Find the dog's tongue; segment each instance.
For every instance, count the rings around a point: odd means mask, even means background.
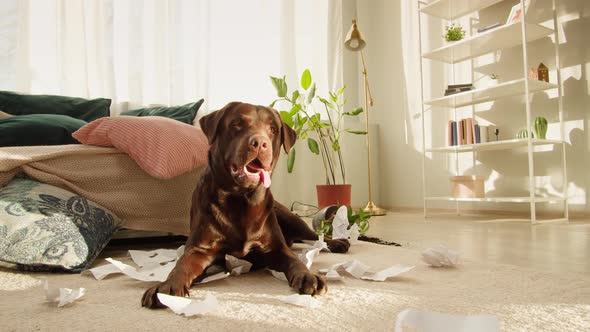
[[[271,184],[271,179],[268,171],[262,169],[259,171],[259,175],[262,182],[265,188],[269,188]]]

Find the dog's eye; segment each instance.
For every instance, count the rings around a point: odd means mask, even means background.
[[[271,126],[270,128],[270,132],[273,134],[277,134],[278,130],[275,126]]]
[[[236,120],[231,123],[231,128],[235,130],[240,130],[242,126],[242,124],[240,120]]]

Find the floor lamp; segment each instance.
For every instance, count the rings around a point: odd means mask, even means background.
[[[366,43],[362,36],[361,32],[359,30],[355,19],[353,19],[351,28],[346,37],[345,46],[348,50],[360,52],[363,70],[364,85],[365,107],[366,133],[368,174],[368,202],[366,206],[363,210],[371,215],[385,215],[386,211],[373,203],[372,198],[371,173],[371,154],[369,128],[369,106],[373,106],[373,99],[370,91],[366,65],[362,49],[366,46]]]

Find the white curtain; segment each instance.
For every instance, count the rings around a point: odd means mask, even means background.
[[[235,99],[260,104],[269,104],[276,95],[268,76],[287,75],[289,84],[297,84],[299,75],[306,67],[311,70],[319,90],[342,86],[342,0],[68,0],[1,0],[0,6],[0,89],[37,94],[55,94],[90,98],[103,97],[113,99],[112,114],[148,105],[178,105],[205,98],[204,110],[214,110]]]

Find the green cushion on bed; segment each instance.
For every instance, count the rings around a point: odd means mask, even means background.
[[[203,103],[205,99],[202,99],[194,103],[190,103],[182,106],[162,107],[153,107],[134,110],[127,111],[121,113],[121,115],[134,116],[160,116],[169,118],[188,124],[192,125],[198,110]]]
[[[15,115],[40,114],[54,114],[67,115],[71,117],[89,122],[99,118],[105,117],[110,115],[110,108],[111,100],[102,98],[92,99],[91,100],[82,98],[50,95],[35,95],[21,94],[5,91],[0,91],[0,111]]]
[[[50,145],[77,144],[80,143],[72,137],[72,133],[88,123],[87,122],[64,115],[48,114],[32,114],[0,119],[0,147],[17,146]]]

